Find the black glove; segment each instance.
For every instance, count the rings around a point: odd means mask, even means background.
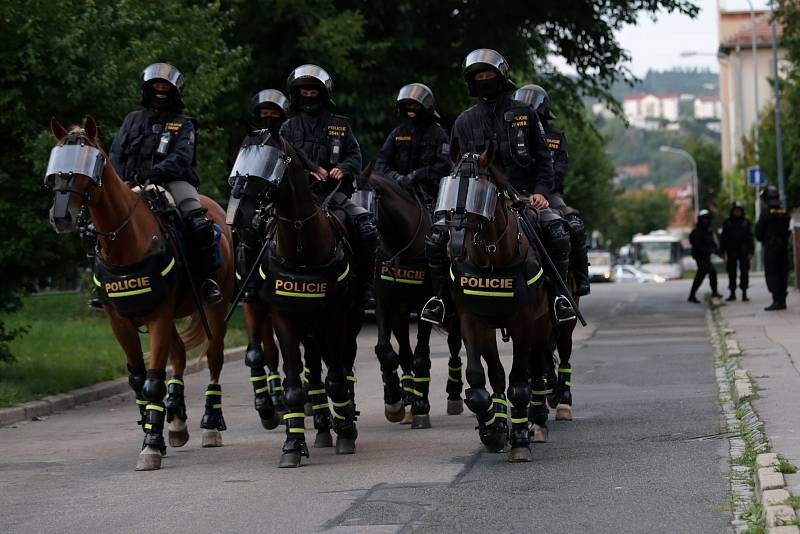
[[[407,191],[412,191],[416,183],[416,179],[412,173],[408,175],[400,175],[397,179],[398,184],[404,189],[409,190]]]

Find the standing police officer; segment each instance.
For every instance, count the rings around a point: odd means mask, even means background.
[[[471,97],[479,97],[479,102],[460,114],[454,124],[451,136],[451,152],[456,155],[471,152],[483,152],[491,143],[496,145],[495,163],[505,172],[515,190],[528,197],[538,214],[545,245],[562,279],[566,280],[570,250],[570,236],[564,221],[555,211],[549,209],[548,195],[554,188],[554,175],[552,159],[546,145],[543,128],[536,114],[528,104],[514,100],[510,92],[516,88],[508,76],[509,66],[502,54],[490,49],[477,49],[468,54],[463,64],[463,75]],[[428,253],[435,290],[441,295],[447,263],[446,253],[447,231],[440,223],[432,228],[428,241]],[[553,310],[557,323],[575,318],[575,312],[559,288],[554,288],[554,303]],[[426,305],[422,312],[425,319],[434,322],[444,316],[444,307],[440,299],[433,298]]]
[[[451,169],[448,135],[438,122],[439,116],[435,109],[434,93],[425,85],[420,83],[412,83],[401,88],[397,97],[397,110],[403,122],[389,134],[376,159],[375,170],[380,174],[393,179],[406,190],[416,192],[421,200],[431,209],[436,200],[440,179],[449,173]]]
[[[723,256],[726,261],[726,268],[728,273],[730,294],[726,301],[736,301],[735,293],[737,286],[737,265],[740,275],[740,286],[742,293],[742,301],[749,301],[747,294],[749,275],[750,260],[754,251],[752,228],[750,222],[744,215],[744,208],[740,202],[733,202],[731,206],[729,218],[724,221],[720,237],[720,246]]]
[[[575,280],[575,296],[581,296],[588,295],[590,291],[590,282],[588,272],[587,242],[584,222],[578,210],[566,205],[563,199],[565,178],[567,173],[569,164],[566,137],[564,132],[552,125],[549,121],[557,119],[550,108],[549,97],[547,93],[540,85],[528,84],[517,90],[513,95],[513,99],[528,103],[538,114],[545,131],[547,145],[552,157],[555,176],[554,188],[548,196],[550,208],[556,210],[563,218],[567,222],[571,239],[570,268]]]
[[[717,274],[711,260],[711,254],[719,254],[719,248],[711,227],[711,213],[704,209],[698,213],[696,226],[690,234],[691,253],[697,264],[697,270],[690,291],[689,302],[700,303],[695,294],[708,274],[713,297],[721,297],[717,289]]]
[[[126,181],[133,184],[156,184],[165,188],[173,197],[189,235],[189,240],[202,256],[200,267],[202,275],[201,293],[206,304],[215,304],[223,298],[214,276],[216,260],[215,231],[205,208],[201,205],[196,188],[199,182],[195,169],[196,155],[195,139],[196,131],[194,121],[183,114],[184,105],[181,94],[186,80],[178,69],[168,63],[155,63],[148,66],[143,73],[141,106],[145,109],[131,112],[127,115],[113,142],[109,156],[110,160],[118,174]]]
[[[358,294],[362,309],[366,307],[374,307],[373,271],[377,244],[377,231],[368,212],[350,201],[350,196],[354,190],[353,181],[361,171],[362,159],[360,148],[347,118],[331,113],[333,81],[326,71],[319,66],[307,64],[298,67],[291,72],[287,80],[287,89],[294,114],[282,126],[280,132],[294,148],[302,150],[312,164],[319,166],[311,175],[322,183],[323,191],[327,194],[338,188],[331,200],[332,206],[342,209],[352,221],[356,231],[352,241],[355,258],[355,269],[358,282]]]
[[[773,302],[764,311],[786,310],[787,283],[788,273],[788,245],[790,216],[786,209],[782,207],[778,190],[773,186],[767,186],[761,195],[767,209],[762,211],[756,225],[755,232],[756,238],[764,244],[764,263],[765,277],[768,289],[772,295]]]

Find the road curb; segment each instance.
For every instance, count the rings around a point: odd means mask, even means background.
[[[725,378],[719,384],[729,432],[741,432],[743,439],[731,437],[731,463],[735,463],[734,440],[742,441],[742,453],[749,447],[757,453],[752,466],[732,465],[731,479],[735,500],[737,504],[733,524],[736,533],[749,528],[748,520],[763,520],[768,534],[800,534],[800,528],[797,524],[798,516],[788,502],[791,495],[787,488],[785,477],[779,470],[780,460],[778,453],[767,451],[771,448],[763,429],[763,424],[750,403],[755,393],[752,380],[747,370],[741,367],[739,357],[743,354],[733,329],[727,328],[716,306],[709,307],[709,323],[713,343],[724,366],[723,373],[718,372],[718,379]],[[745,498],[748,492],[734,486],[737,478],[747,474],[752,477],[753,485],[751,497],[763,510],[763,518],[753,518],[744,511]],[[730,418],[731,407],[736,414]],[[724,391],[726,384],[729,391]],[[736,401],[731,405],[730,400]]]
[[[0,409],[0,427],[8,426],[23,421],[28,421],[43,417],[78,406],[130,391],[127,377],[102,382],[63,393],[44,397],[38,400],[25,403],[8,408]],[[187,361],[185,375],[191,374],[207,369],[207,356],[203,355],[197,358]],[[225,364],[243,359],[246,349],[245,345],[225,350],[224,355]]]

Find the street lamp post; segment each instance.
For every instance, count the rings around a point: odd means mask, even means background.
[[[693,206],[695,214],[695,220],[700,209],[698,178],[697,166],[695,158],[688,152],[682,149],[664,145],[663,145],[658,149],[662,152],[674,154],[686,159],[691,164],[693,187]]]
[[[754,81],[754,99],[755,105],[754,128],[754,146],[756,167],[760,170],[759,123],[759,110],[760,112],[758,84],[759,86],[758,71],[757,44],[757,28],[756,23],[755,10],[751,0],[747,0],[750,10],[752,30],[751,32],[753,73]],[[759,220],[761,211],[760,198],[760,185],[755,185],[755,219]],[[757,242],[755,248],[755,260],[757,270],[761,269],[761,243]]]
[[[775,1],[771,0],[770,5],[772,15],[771,30],[771,37],[774,84],[775,108],[774,112],[775,116],[776,161],[778,185],[781,203],[784,207],[788,207],[786,203],[785,182],[783,152],[783,142],[781,122],[781,95],[780,76],[778,63],[777,40],[777,24],[775,18]]]

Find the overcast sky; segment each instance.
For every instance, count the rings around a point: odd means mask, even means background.
[[[708,67],[714,71],[718,72],[718,62],[716,55],[718,45],[717,10],[717,0],[694,0],[702,10],[695,19],[675,14],[661,14],[654,23],[646,14],[640,15],[638,24],[626,26],[618,34],[622,47],[628,49],[632,55],[631,67],[635,75],[642,76],[650,69],[663,70],[678,66],[683,67]],[[725,10],[749,10],[747,0],[719,0]],[[680,57],[681,51],[695,51],[712,55],[689,57]],[[767,7],[768,0],[753,0],[753,4],[756,9]]]

